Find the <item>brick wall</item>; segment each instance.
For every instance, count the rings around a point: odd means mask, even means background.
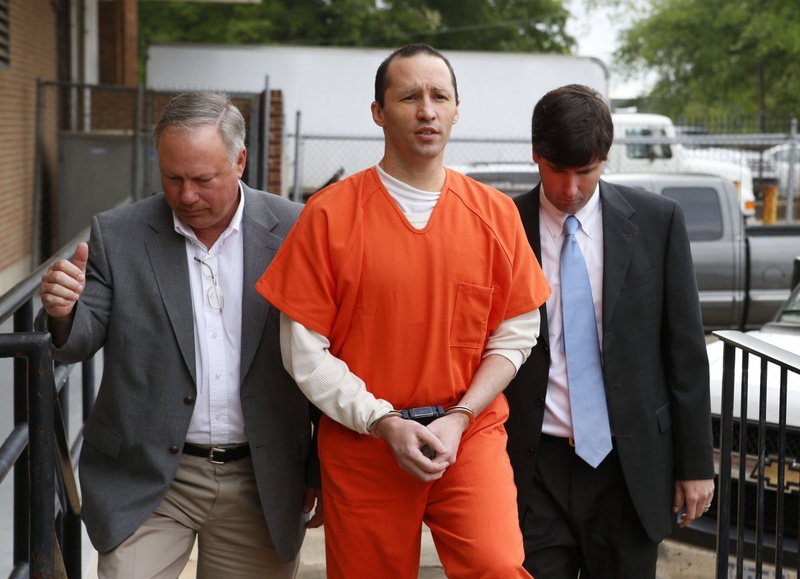
[[[9,10],[10,62],[9,67],[0,67],[0,248],[0,272],[28,257],[31,252],[32,211],[34,195],[34,169],[36,134],[37,78],[52,81],[57,80],[57,15],[51,0],[10,0]],[[46,152],[46,170],[54,180],[54,151],[50,150]],[[49,130],[55,131],[55,118],[51,115]],[[14,284],[7,281],[0,284],[7,287]]]
[[[137,0],[101,0],[98,4],[99,46],[99,80],[100,84],[135,86],[137,82],[136,46],[137,42]]]

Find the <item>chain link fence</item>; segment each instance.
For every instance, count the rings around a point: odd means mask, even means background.
[[[34,187],[34,230],[31,235],[35,266],[90,224],[91,216],[122,203],[146,197],[162,191],[156,153],[152,139],[152,130],[164,107],[179,91],[172,92],[145,90],[141,87],[131,87],[40,82],[38,89],[36,151],[36,181]],[[231,100],[243,114],[247,125],[248,161],[243,179],[249,184],[266,190],[268,177],[267,167],[272,164],[272,154],[265,135],[272,127],[272,120],[264,113],[272,108],[264,93],[230,93]],[[274,188],[281,188],[277,180]]]
[[[797,133],[797,120],[790,119],[769,125],[771,132],[753,132],[765,124],[747,119],[723,119],[724,122],[673,125],[665,116],[652,123],[654,115],[624,115],[615,115],[615,139],[606,168],[607,173],[705,173],[726,177],[735,183],[743,198],[752,199],[759,212],[764,191],[777,191],[778,219],[792,221],[800,212],[796,206],[800,193],[800,139]],[[284,195],[302,201],[327,185],[377,163],[383,155],[383,136],[378,131],[373,135],[330,135],[308,134],[296,131],[287,135],[284,149],[287,159]],[[452,134],[445,153],[445,164],[461,169],[466,166],[532,163],[530,138],[524,134],[516,138],[476,137],[467,138]]]

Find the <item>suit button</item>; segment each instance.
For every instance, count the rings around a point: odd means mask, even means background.
[[[193,396],[189,395],[191,396],[186,396],[183,401],[184,401],[185,404],[189,405],[193,404],[195,400],[194,396]]]
[[[179,447],[175,445],[173,445],[169,447],[169,452],[172,454],[178,454],[180,451]]]
[[[534,449],[532,448],[527,448],[525,454],[530,457],[534,455]]]
[[[540,397],[539,399],[538,397],[535,403],[537,407],[541,407],[545,405],[545,399]]]

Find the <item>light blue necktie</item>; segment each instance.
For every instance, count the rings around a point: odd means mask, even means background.
[[[596,468],[612,449],[611,437],[593,301],[586,263],[575,236],[581,222],[573,215],[569,215],[564,223],[564,238],[561,255],[560,273],[564,341],[573,429],[576,453],[591,466]]]

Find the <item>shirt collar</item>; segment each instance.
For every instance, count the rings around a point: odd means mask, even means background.
[[[599,180],[594,193],[586,205],[574,214],[581,224],[581,228],[586,233],[589,238],[593,238],[597,231],[597,228],[602,226],[601,216],[600,193]],[[544,184],[540,183],[540,202],[545,224],[551,237],[555,238],[562,234],[564,222],[569,214],[563,212],[556,208],[547,198],[544,193]]]

